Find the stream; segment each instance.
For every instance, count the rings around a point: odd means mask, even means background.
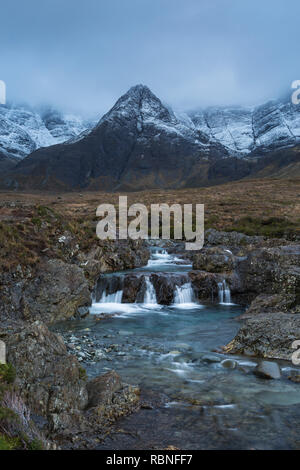
[[[124,382],[140,386],[147,400],[152,404],[118,422],[114,433],[99,445],[99,449],[162,449],[173,446],[179,449],[298,449],[300,445],[300,386],[288,380],[291,371],[297,368],[290,363],[277,361],[281,368],[282,376],[281,380],[265,380],[257,377],[252,373],[258,362],[255,358],[224,355],[216,351],[234,337],[241,324],[234,318],[243,313],[244,308],[231,302],[230,292],[225,282],[219,284],[219,297],[209,304],[202,305],[197,302],[187,274],[192,268],[189,262],[158,247],[153,247],[151,259],[145,267],[126,272],[103,275],[98,282],[89,318],[59,324],[59,331],[77,334],[86,331],[110,352],[100,360],[83,363],[89,376],[93,377],[113,369],[120,374]],[[157,292],[167,293],[173,299],[166,304],[158,302]],[[96,322],[92,316],[106,314],[106,320]],[[133,283],[136,287],[134,293],[125,290]],[[134,301],[125,303],[126,295],[135,297]]]

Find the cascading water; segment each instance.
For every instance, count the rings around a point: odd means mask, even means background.
[[[193,289],[191,283],[186,283],[181,286],[176,286],[175,290],[174,303],[175,304],[189,304],[193,303],[194,299],[194,294]]]
[[[106,294],[104,291],[100,300],[100,303],[121,303],[122,301],[123,292],[124,291],[120,290],[114,293],[110,294]]]
[[[144,299],[144,304],[149,305],[149,304],[153,305],[157,305],[157,301],[156,294],[154,287],[149,278],[150,277],[146,277],[145,279],[146,285],[146,289]]]
[[[224,304],[231,304],[231,294],[230,289],[227,284],[225,280],[221,281],[223,282],[218,283],[218,289],[219,303]]]

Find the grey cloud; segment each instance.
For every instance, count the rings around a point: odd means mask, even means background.
[[[134,84],[145,83],[161,98],[177,108],[184,109],[219,104],[255,104],[278,95],[287,90],[292,80],[300,79],[300,71],[298,65],[298,40],[300,5],[297,0],[254,0],[250,1],[226,0],[187,0],[66,0],[11,0],[7,2],[1,1],[0,58],[0,79],[6,81],[8,99],[36,104],[48,103],[68,110],[90,114],[106,112],[118,97]]]

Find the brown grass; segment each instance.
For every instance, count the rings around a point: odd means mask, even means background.
[[[269,236],[278,236],[287,235],[292,238],[300,235],[300,178],[293,179],[269,179],[245,180],[212,187],[175,190],[157,190],[128,193],[128,204],[139,202],[149,206],[155,203],[194,203],[205,203],[205,220],[206,228],[212,227],[221,230],[236,230],[251,234],[261,234]],[[87,248],[92,240],[96,240],[95,230],[97,206],[102,203],[118,204],[119,193],[92,192],[52,193],[0,192],[0,264],[6,260],[15,264],[18,258],[25,263],[34,264],[42,251],[48,249],[51,255],[52,240],[65,230],[69,230],[79,238],[82,248]]]

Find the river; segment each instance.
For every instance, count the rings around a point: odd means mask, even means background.
[[[89,318],[61,325],[61,330],[71,329],[75,334],[88,328],[104,347],[110,348],[109,356],[102,360],[84,364],[89,376],[93,377],[112,369],[116,370],[125,382],[139,385],[148,400],[154,404],[122,420],[117,426],[123,432],[117,432],[100,444],[98,449],[163,449],[170,445],[180,449],[297,449],[300,427],[300,387],[287,379],[293,367],[291,363],[279,362],[282,372],[282,380],[264,380],[254,376],[253,371],[259,361],[255,358],[226,356],[217,351],[233,338],[241,324],[236,319],[245,309],[231,302],[230,293],[225,283],[219,286],[219,298],[209,304],[201,305],[196,300],[187,274],[191,267],[189,262],[154,246],[148,266],[128,272],[103,275],[92,305]],[[153,273],[169,277],[174,285],[174,300],[168,305],[159,304],[151,278]],[[143,278],[141,289],[135,301],[130,303],[122,303],[124,280],[128,274]],[[115,314],[100,322],[93,321],[92,315],[103,314]]]

